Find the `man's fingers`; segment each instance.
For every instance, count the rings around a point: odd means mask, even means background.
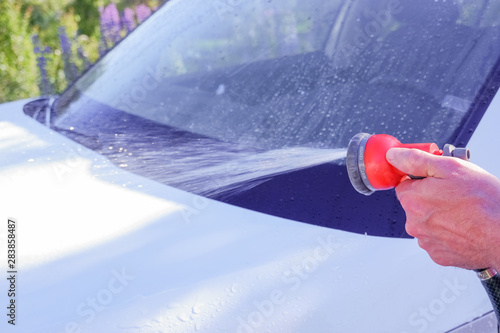
[[[413,176],[420,177],[446,178],[450,174],[449,167],[450,169],[449,160],[445,159],[442,157],[425,152],[418,149],[398,148],[392,148],[387,151],[386,157],[388,162],[396,168],[403,172]]]

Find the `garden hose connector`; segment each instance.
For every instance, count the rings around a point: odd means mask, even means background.
[[[493,268],[486,268],[488,269],[476,270],[475,270],[479,279],[482,281],[487,281],[494,277],[498,275],[498,272]]]

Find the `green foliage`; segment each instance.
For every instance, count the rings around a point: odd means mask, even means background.
[[[68,13],[71,9],[74,13],[76,23],[77,21],[79,33],[85,35],[89,37],[98,37],[99,33],[99,13],[98,9],[99,5],[99,0],[73,0],[71,4],[67,8]]]
[[[56,93],[61,93],[70,82],[66,81],[64,69],[64,63],[58,32],[59,27],[64,26],[71,39],[77,35],[78,27],[70,0],[23,0],[21,3],[21,11],[27,24],[26,30],[30,37],[34,35],[38,35],[41,48],[48,47],[53,51],[49,54],[45,55],[47,62],[46,68],[51,85]],[[36,66],[29,69],[36,73],[37,77],[37,83],[41,79],[39,70]],[[92,46],[97,47],[98,43],[98,37],[94,37],[96,41]],[[33,53],[33,44],[29,48]],[[93,60],[97,60],[97,53]]]
[[[28,22],[21,13],[21,8],[17,1],[11,0],[2,0],[0,3],[0,102],[9,101],[34,96],[39,94],[38,88],[36,82],[37,75],[36,71],[36,60],[32,50],[31,38],[28,32]]]
[[[51,84],[55,93],[61,93],[71,82],[73,75],[68,75],[68,68],[64,66],[70,62],[76,65],[78,69],[77,76],[91,63],[95,62],[99,57],[99,47],[101,39],[99,16],[99,7],[107,5],[114,1],[121,12],[126,6],[132,8],[141,3],[146,3],[151,9],[159,5],[162,1],[154,0],[0,0],[0,103],[30,97],[35,97],[41,94],[38,85],[41,79],[32,41],[32,36],[37,35],[42,49],[48,46],[51,50],[50,54],[46,54],[46,70]],[[59,35],[60,26],[63,26],[71,43],[71,59],[63,54]]]

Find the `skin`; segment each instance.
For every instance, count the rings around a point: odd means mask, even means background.
[[[406,231],[412,236],[418,239],[419,246],[425,250],[436,263],[445,266],[453,266],[468,269],[480,269],[492,267],[500,271],[500,180],[474,164],[457,158],[437,156],[415,149],[393,148],[388,151],[386,156],[389,163],[405,173],[426,178],[418,180],[412,180],[407,177],[396,187],[397,196],[406,214]]]

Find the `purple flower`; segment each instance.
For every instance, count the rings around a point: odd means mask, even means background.
[[[38,56],[36,60],[37,60],[37,65],[39,69],[41,79],[40,80],[38,85],[42,96],[48,96],[53,94],[53,89],[47,74],[46,65],[48,59],[44,56],[52,51],[49,47],[41,48],[39,40],[38,35],[32,35],[32,42],[34,46],[34,53]]]
[[[64,65],[64,71],[66,80],[69,85],[78,77],[78,69],[76,65],[72,60],[72,48],[71,43],[67,35],[65,26],[58,27],[58,32],[60,40],[62,52],[62,57]]]
[[[140,4],[135,8],[137,17],[137,20],[139,24],[146,20],[151,14],[152,12],[150,8],[143,4]]]
[[[119,13],[116,7],[116,4],[112,3],[107,6],[108,7],[98,9],[101,14],[100,19],[101,31],[104,41],[107,46],[109,41],[112,45],[117,42],[121,39],[120,33],[121,27]]]
[[[37,54],[41,52],[39,39],[38,35],[33,35],[32,38],[32,43],[34,47],[34,53]]]
[[[125,30],[126,30],[127,34],[131,32],[135,27],[136,25],[134,16],[135,14],[133,10],[129,8],[125,8],[122,17],[122,25]]]
[[[58,33],[60,40],[61,47],[63,54],[68,55],[66,56],[71,57],[71,44],[67,35],[66,28],[63,26],[62,26],[58,28]]]

